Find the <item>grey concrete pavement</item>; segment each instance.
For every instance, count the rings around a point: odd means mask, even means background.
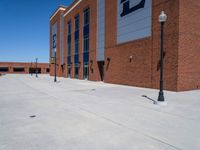
[[[165,91],[165,97],[167,101],[167,106],[154,105],[152,100],[156,100],[158,95],[158,90],[132,87],[80,80],[72,79],[59,78],[57,83],[53,83],[53,78],[46,75],[39,75],[39,79],[34,76],[26,75],[8,75],[0,77],[0,150],[200,150],[200,90],[196,90],[187,92],[173,92]],[[145,94],[148,98],[141,96]]]

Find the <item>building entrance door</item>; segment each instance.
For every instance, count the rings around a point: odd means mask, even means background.
[[[71,67],[68,66],[67,71],[67,77],[70,78],[71,78]]]
[[[98,66],[100,74],[101,80],[102,81],[104,81],[104,61],[100,61],[99,63],[98,61]]]
[[[77,66],[75,66],[75,78],[78,79],[79,75],[79,67]]]
[[[89,79],[89,70],[88,65],[84,65],[84,72],[83,70],[84,75],[84,79],[87,80]]]

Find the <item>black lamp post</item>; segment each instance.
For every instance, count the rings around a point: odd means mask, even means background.
[[[54,61],[55,69],[55,73],[54,82],[57,82],[56,73],[56,65],[57,67],[56,62],[56,47],[54,50]]]
[[[167,16],[163,10],[159,16],[159,21],[161,24],[161,42],[160,57],[160,89],[158,99],[159,102],[163,102],[166,100],[164,100],[163,85],[163,56],[164,40],[164,23],[166,22],[167,18]]]
[[[31,75],[32,77],[32,61],[31,63],[31,70],[30,68]]]
[[[37,66],[38,58],[36,58],[36,69],[35,67],[36,75],[36,79],[38,76],[38,71]]]

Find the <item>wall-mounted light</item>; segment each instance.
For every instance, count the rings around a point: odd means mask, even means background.
[[[62,72],[64,69],[64,64],[62,64],[61,66]]]
[[[78,65],[79,69],[81,65],[80,66],[81,62],[79,60]]]
[[[133,55],[129,56],[129,61],[132,62],[133,56],[131,56]]]
[[[93,66],[93,60],[90,60],[90,69],[91,73],[93,73],[93,69],[92,64]]]
[[[111,59],[108,57],[107,56],[107,60],[106,71],[108,70],[110,62]]]

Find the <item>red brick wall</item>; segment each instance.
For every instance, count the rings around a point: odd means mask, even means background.
[[[80,63],[79,74],[79,79],[83,79],[83,18],[83,11],[87,8],[89,7],[90,9],[90,39],[89,46],[89,59],[92,60],[93,63],[89,62],[89,80],[94,80],[92,81],[100,80],[100,76],[96,60],[96,55],[97,55],[96,51],[97,23],[97,1],[95,0],[85,0],[82,2],[76,7],[68,14],[66,15],[64,19],[65,24],[64,35],[64,41],[67,41],[67,24],[71,19],[72,32],[71,36],[72,40],[71,55],[72,62],[71,69],[71,77],[74,78],[75,71],[74,70],[74,48],[75,50],[74,43],[74,38],[75,24],[74,17],[78,14],[79,14],[80,20],[79,37],[80,35],[79,42],[79,59]],[[67,64],[67,50],[68,52],[67,46],[67,42],[64,43],[65,60],[65,64]],[[65,73],[64,75],[66,78],[67,74],[67,67],[65,67]],[[71,8],[74,4],[72,4],[65,12]],[[92,74],[92,69],[94,70]]]
[[[159,88],[159,82],[160,70],[156,69],[159,63],[160,57],[160,25],[158,21],[158,17],[161,11],[164,10],[167,15],[167,20],[164,27],[164,50],[166,54],[164,58],[164,88],[168,90],[171,90],[176,91],[177,89],[177,85],[178,65],[178,46],[179,26],[179,0],[166,0],[158,1],[154,0],[153,2],[153,6],[152,31],[152,61],[152,87],[155,88]]]
[[[0,73],[13,74],[11,73],[16,74],[16,73],[19,74],[28,74],[29,72],[29,68],[35,68],[36,66],[36,64],[34,63],[30,64],[32,63],[28,63],[14,62],[0,62],[0,67],[8,67],[9,69],[9,71],[7,72],[0,72]],[[37,68],[41,68],[41,73],[43,74],[48,73],[47,70],[49,68],[49,64],[47,63],[38,63],[37,66]],[[22,67],[26,70],[23,72],[15,72],[12,70],[16,67]]]
[[[65,11],[63,10],[59,10],[59,12],[55,14],[55,15],[50,21],[50,51],[49,49],[50,54],[50,58],[49,62],[51,62],[52,53],[51,55],[52,47],[52,27],[54,23],[57,23],[57,45],[56,50],[57,50],[56,54],[56,58],[57,68],[56,66],[57,71],[57,75],[61,77],[62,75],[63,77],[63,74],[61,66],[62,65],[61,62],[61,44],[60,40],[61,42],[60,36],[61,38],[61,31],[60,33],[61,27],[61,14]],[[53,68],[55,68],[54,64],[50,64],[50,75],[54,75],[55,69]]]
[[[180,31],[179,36],[179,52],[178,50],[179,55],[178,64],[179,64],[178,71],[178,90],[187,90],[200,88],[200,66],[199,68],[200,62],[200,18],[199,14],[200,10],[200,0],[191,1],[189,0],[180,0],[180,20],[179,18],[180,23],[179,27]]]
[[[123,44],[117,45],[116,41],[117,21],[117,0],[113,0],[109,1],[106,1],[106,39],[106,45],[105,58],[110,58],[111,60],[109,64],[106,60],[105,67],[105,82],[121,84],[131,85],[143,87],[159,88],[159,70],[157,70],[158,63],[160,58],[159,51],[160,53],[160,25],[158,21],[158,16],[163,9],[168,15],[168,19],[165,28],[165,50],[166,54],[165,58],[164,77],[164,85],[165,89],[173,90],[177,90],[177,66],[178,34],[178,22],[179,6],[178,0],[163,0],[159,1],[153,0],[152,17],[152,36],[148,38],[137,40]],[[132,60],[130,62],[130,56],[132,56]]]
[[[200,88],[200,66],[200,58],[199,60],[200,52],[200,27],[199,29],[200,22],[200,18],[198,14],[200,7],[200,0],[195,1],[183,0],[152,0],[152,35],[153,36],[121,44],[117,44],[116,40],[117,34],[117,0],[106,0],[105,42],[105,71],[104,81],[109,83],[122,84],[142,87],[159,88],[159,80],[160,72],[159,68],[160,52],[160,24],[158,21],[158,17],[161,11],[164,10],[168,17],[164,27],[164,49],[165,53],[164,62],[164,89],[176,91],[187,90]],[[88,7],[90,7],[90,59],[93,63],[89,63],[90,68],[95,71],[89,73],[89,80],[100,81],[100,75],[96,59],[97,51],[97,0],[83,0],[79,5],[72,10],[69,14],[65,16],[64,39],[64,52],[65,62],[64,73],[59,73],[60,76],[67,77],[67,23],[70,19],[72,23],[72,62],[74,62],[74,18],[79,12],[80,18],[80,36],[79,59],[81,63],[79,71],[79,79],[83,79],[83,10]],[[50,22],[51,26],[56,21],[60,24],[60,19],[61,11]],[[74,63],[72,63],[71,77],[74,77]],[[71,8],[78,0],[77,0],[65,10],[65,12]],[[60,38],[60,30],[58,27],[58,38]],[[56,58],[60,63],[60,57]],[[60,49],[60,45],[58,45],[58,52]],[[108,63],[107,58],[111,58]],[[50,29],[50,36],[51,34],[51,27]]]

